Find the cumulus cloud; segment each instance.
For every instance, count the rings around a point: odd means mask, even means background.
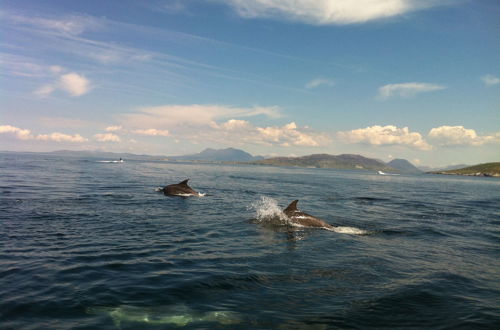
[[[120,142],[121,140],[119,136],[115,134],[111,133],[98,133],[100,134],[95,134],[94,137],[97,141],[102,142]]]
[[[9,125],[2,125],[0,128],[0,134],[8,134],[15,138],[22,140],[38,140],[43,141],[64,142],[79,143],[88,141],[87,139],[78,134],[70,135],[56,132],[49,134],[45,134],[33,135],[29,129],[23,129]]]
[[[1,125],[0,128],[0,134],[8,134],[13,136],[21,140],[27,140],[32,139],[34,138],[30,130],[26,129],[23,129],[9,125]]]
[[[314,147],[326,145],[331,142],[331,138],[327,135],[323,133],[318,133],[304,127],[298,127],[294,121],[282,126],[274,126],[260,127],[252,125],[249,121],[232,119],[219,124],[212,123],[213,130],[197,134],[195,137],[201,140],[210,140],[216,142],[222,143],[230,141],[231,143],[240,145],[249,144],[286,147],[297,146],[303,146]]]
[[[315,78],[307,83],[305,86],[307,89],[311,89],[324,85],[329,86],[333,86],[334,84],[333,80],[324,78]]]
[[[481,79],[486,86],[489,87],[495,85],[500,84],[500,78],[497,77],[490,74],[489,74],[482,76]]]
[[[122,126],[109,126],[104,129],[108,132],[113,132],[122,130]]]
[[[426,83],[414,82],[410,82],[411,83],[390,84],[382,86],[378,90],[378,99],[385,100],[394,97],[404,97],[402,98],[412,97],[418,94],[426,92],[430,92],[439,90],[446,89],[446,87],[441,85]]]
[[[363,23],[401,15],[412,11],[434,6],[440,3],[436,0],[329,0],[217,0],[226,3],[233,7],[239,15],[245,18],[275,18],[318,25],[335,24],[344,24]]]
[[[57,66],[51,66],[51,72],[57,75],[56,81],[42,86],[33,92],[34,94],[40,97],[47,97],[49,96],[58,90],[61,90],[66,92],[72,96],[81,96],[89,92],[91,88],[91,83],[85,76],[72,72],[67,73],[63,74],[64,68]]]
[[[152,136],[169,136],[170,134],[168,130],[162,130],[156,129],[150,128],[152,129],[144,129],[134,130],[133,133],[141,135]]]
[[[39,135],[35,138],[38,140],[48,141],[61,142],[66,142],[79,143],[88,141],[89,140],[83,137],[78,134],[71,135],[60,133],[55,132],[55,133]]]
[[[62,75],[59,80],[59,87],[67,92],[73,96],[80,96],[86,94],[90,89],[90,81],[83,76],[73,72],[66,74]]]
[[[469,129],[465,128],[462,126],[441,126],[436,128],[432,128],[427,136],[436,144],[442,146],[478,146],[486,144],[500,143],[500,132],[490,135],[479,136],[474,129]]]
[[[194,143],[200,143],[210,141],[220,143],[229,143],[237,145],[250,144],[284,146],[318,146],[328,144],[331,140],[327,134],[315,132],[306,127],[300,127],[293,122],[282,126],[257,126],[244,119],[261,115],[270,118],[277,118],[281,116],[281,110],[277,107],[238,107],[223,105],[169,105],[165,106],[141,108],[135,113],[122,115],[121,124],[125,127],[131,127],[131,133],[154,136],[171,136],[177,139],[186,139]]]
[[[382,126],[376,125],[369,127],[348,131],[338,132],[337,135],[340,139],[350,143],[359,143],[379,146],[390,145],[402,145],[422,150],[429,150],[433,148],[425,141],[420,133],[414,132],[410,132],[408,127],[399,128],[392,125]]]

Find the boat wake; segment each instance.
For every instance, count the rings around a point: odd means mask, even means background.
[[[396,176],[400,174],[392,173],[386,173],[382,171],[378,171],[378,174],[383,175],[392,176]]]
[[[102,161],[98,161],[96,162],[103,163],[122,163],[125,161],[121,160],[104,160]]]

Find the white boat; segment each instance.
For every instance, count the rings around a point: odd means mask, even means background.
[[[400,174],[390,173],[386,173],[382,171],[380,171],[379,169],[378,174],[383,175],[398,175]]]

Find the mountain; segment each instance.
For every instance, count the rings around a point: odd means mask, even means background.
[[[71,157],[78,157],[101,158],[107,158],[111,160],[116,160],[121,158],[127,160],[127,159],[132,160],[157,160],[165,158],[160,156],[142,155],[133,154],[129,153],[120,153],[97,151],[90,151],[84,150],[80,151],[66,150],[60,150],[56,151],[50,152],[48,154],[60,156]]]
[[[195,154],[180,156],[169,157],[169,159],[178,160],[201,160],[205,161],[228,162],[248,162],[263,159],[263,157],[258,156],[254,156],[242,150],[233,148],[219,149],[215,149],[207,148],[199,153]]]
[[[276,157],[250,162],[253,164],[265,165],[286,166],[308,167],[323,168],[352,169],[379,170],[386,171],[398,171],[378,160],[364,157],[360,155],[346,154],[339,155],[319,154],[310,155],[301,157]]]
[[[408,161],[404,159],[394,159],[387,163],[387,165],[393,168],[398,170],[400,173],[411,174],[420,174],[423,172],[420,170]]]
[[[500,162],[494,162],[492,163],[486,163],[467,167],[459,169],[440,171],[428,172],[434,174],[460,175],[473,176],[489,176],[500,177]]]

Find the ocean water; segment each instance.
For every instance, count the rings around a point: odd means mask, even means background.
[[[382,176],[374,172],[251,166],[133,161],[115,164],[102,159],[90,159],[39,154],[0,153],[0,329],[431,329],[500,329],[500,179],[423,175]],[[268,221],[295,199],[299,199],[299,208],[335,226],[352,229],[337,232],[314,228],[299,228]],[[166,197],[154,189],[190,178],[190,186],[207,195],[197,198]]]

